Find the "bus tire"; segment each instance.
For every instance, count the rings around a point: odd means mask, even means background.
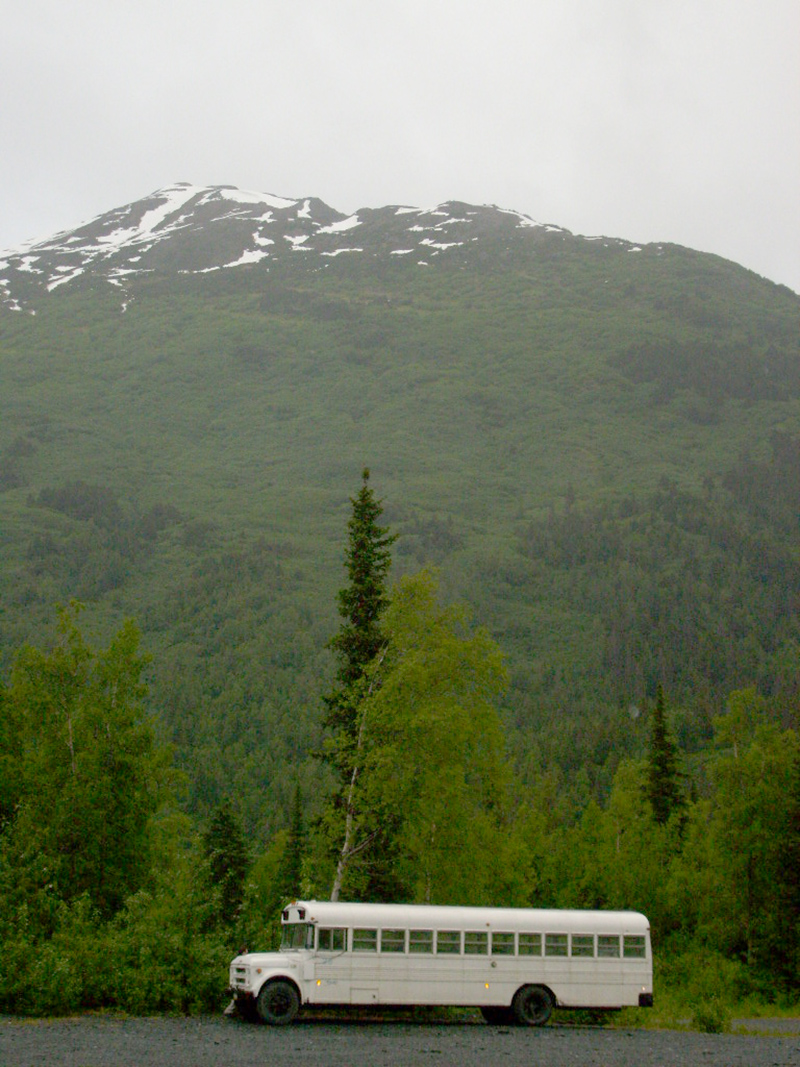
[[[521,1025],[532,1026],[542,1026],[550,1019],[554,1006],[553,996],[547,988],[537,985],[527,985],[520,988],[515,995],[512,1004],[512,1009],[515,1020]]]
[[[297,1015],[300,1007],[300,998],[296,987],[288,981],[277,979],[264,984],[257,997],[257,1009],[260,1019],[265,1023],[271,1025],[286,1025],[292,1022]]]

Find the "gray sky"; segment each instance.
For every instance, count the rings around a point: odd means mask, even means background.
[[[0,249],[50,235],[172,183],[227,184],[289,197],[317,196],[342,212],[400,202],[427,208],[447,199],[496,204],[587,235],[603,234],[638,241],[670,241],[721,255],[800,292],[800,0],[279,0],[0,0]]]

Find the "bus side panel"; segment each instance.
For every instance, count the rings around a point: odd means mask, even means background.
[[[394,955],[365,953],[350,955],[348,968],[343,957],[337,967],[334,960],[319,962],[315,972],[318,981],[309,983],[309,1003],[421,1005],[509,1006],[517,990],[525,984],[541,984],[551,989],[559,1005],[566,1007],[614,1008],[638,1005],[640,992],[653,992],[650,960],[588,960],[533,958],[491,959],[487,957]]]
[[[628,1006],[638,1006],[640,992],[652,992],[652,973],[650,962],[645,960],[629,961],[593,961],[566,961],[559,966],[554,962],[544,969],[544,983],[551,988],[560,1006],[567,1007],[618,1008]]]
[[[400,1005],[443,1005],[459,1003],[463,992],[464,973],[463,958],[459,956],[447,957],[381,954],[359,971],[359,978],[374,975],[382,1003]]]
[[[347,952],[333,955],[316,954],[308,961],[304,973],[308,1003],[320,1005],[331,1004],[346,1004],[350,1002],[352,969],[352,957]]]

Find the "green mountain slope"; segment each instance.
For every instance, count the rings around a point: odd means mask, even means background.
[[[332,671],[325,641],[333,633],[348,501],[365,464],[396,532],[395,574],[436,565],[448,596],[466,599],[505,647],[514,679],[505,710],[512,750],[524,774],[546,764],[601,790],[620,755],[641,745],[644,707],[661,680],[682,711],[679,729],[688,748],[703,743],[711,715],[732,688],[757,683],[790,716],[796,707],[800,389],[800,298],[726,261],[680,248],[578,238],[554,228],[517,227],[506,213],[482,208],[479,239],[428,256],[379,254],[398,242],[396,213],[374,213],[361,255],[301,256],[197,274],[176,272],[165,241],[151,272],[126,280],[124,293],[88,270],[74,284],[25,294],[24,310],[0,309],[0,557],[5,580],[0,635],[5,663],[22,641],[40,639],[55,602],[78,596],[104,633],[133,613],[153,654],[151,699],[191,773],[193,802],[203,807],[230,789],[240,792],[253,825],[283,823],[297,773],[312,786],[322,692]],[[224,255],[239,254],[230,234]]]

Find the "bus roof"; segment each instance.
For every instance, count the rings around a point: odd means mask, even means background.
[[[512,931],[643,933],[649,931],[649,922],[643,914],[632,911],[505,908],[311,901],[293,901],[285,911],[285,922],[305,921],[330,926],[393,928],[489,929]]]

